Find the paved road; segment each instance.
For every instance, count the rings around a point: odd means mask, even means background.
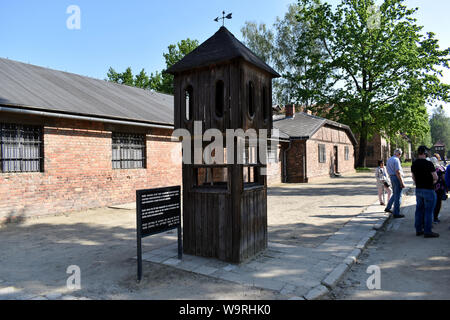
[[[441,223],[435,226],[433,231],[440,233],[440,238],[434,239],[425,239],[421,237],[416,237],[414,227],[415,195],[406,198],[403,211],[406,215],[406,219],[391,220],[384,232],[380,232],[360,258],[359,263],[353,266],[329,298],[334,299],[385,299],[389,300],[400,299],[450,299],[450,200],[444,201],[441,213]],[[378,265],[381,270],[381,290],[368,290],[366,283],[369,276],[366,272],[369,265]]]

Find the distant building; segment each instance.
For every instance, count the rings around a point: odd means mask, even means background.
[[[433,153],[438,153],[443,161],[446,157],[446,147],[444,143],[440,141],[439,141],[435,143],[432,149]]]
[[[387,159],[390,157],[391,151],[390,146],[387,140],[383,136],[379,134],[375,134],[371,139],[367,141],[366,154],[366,167],[378,167],[378,161],[382,160],[386,163]],[[355,148],[356,159],[359,154],[359,144]]]
[[[280,130],[280,144],[278,150],[271,150],[272,154],[269,158],[277,157],[279,160],[278,164],[271,164],[268,168],[268,180],[269,184],[284,182],[289,183],[300,183],[309,182],[319,177],[330,176],[355,172],[354,165],[355,161],[354,154],[354,148],[356,144],[356,140],[351,130],[348,126],[303,112],[295,113],[295,106],[286,106],[286,115],[274,116],[273,127]]]

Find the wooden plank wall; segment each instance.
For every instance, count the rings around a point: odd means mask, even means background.
[[[265,199],[266,195],[266,189],[257,189],[244,192],[241,204],[241,216],[242,222],[241,227],[240,262],[241,262],[253,256],[263,250],[267,248],[267,207]]]
[[[256,189],[244,192],[240,202],[240,224],[233,223],[233,215],[229,210],[231,202],[230,194],[216,193],[191,192],[184,199],[183,208],[184,230],[184,253],[206,257],[214,257],[226,261],[240,263],[267,248],[267,207],[265,199],[266,195],[266,189]],[[233,240],[237,235],[238,245],[233,245]]]

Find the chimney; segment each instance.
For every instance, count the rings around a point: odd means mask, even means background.
[[[286,118],[294,118],[295,116],[295,106],[294,104],[290,104],[285,106],[285,114]]]

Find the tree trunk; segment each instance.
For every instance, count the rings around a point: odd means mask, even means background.
[[[361,168],[366,166],[366,159],[367,139],[367,132],[366,130],[362,130],[359,141],[359,152],[357,160],[357,163],[356,168],[361,167]]]

